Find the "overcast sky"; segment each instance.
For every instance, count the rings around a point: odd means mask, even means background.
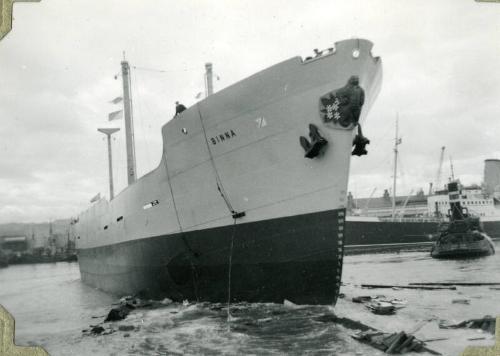
[[[382,58],[384,75],[381,92],[365,123],[364,132],[371,140],[368,157],[353,157],[349,189],[358,197],[368,196],[375,187],[377,196],[392,185],[394,123],[398,113],[401,138],[397,193],[406,194],[419,188],[428,189],[428,183],[436,178],[441,145],[446,147],[442,178],[450,176],[449,156],[453,158],[455,173],[464,183],[481,183],[485,158],[500,158],[500,4],[476,2],[472,0],[424,1],[419,0],[313,1],[249,1],[43,0],[39,3],[18,3],[14,5],[13,29],[0,43],[0,222],[30,222],[69,217],[86,208],[90,199],[99,192],[108,196],[106,143],[96,127],[122,127],[113,144],[116,192],[126,185],[126,163],[122,121],[107,122],[107,113],[121,108],[108,102],[121,94],[121,80],[113,77],[119,73],[123,50],[132,67],[133,97],[138,172],[140,176],[157,166],[161,156],[160,127],[172,117],[176,99],[192,106],[198,92],[204,91],[204,62],[211,61],[220,80],[214,86],[218,90],[278,62],[297,55],[309,56],[314,48],[325,48],[342,39],[360,37],[374,41],[373,53]]]

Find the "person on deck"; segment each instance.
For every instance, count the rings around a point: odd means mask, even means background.
[[[186,110],[186,107],[182,104],[177,101],[175,102],[176,106],[176,109],[174,117],[179,115],[181,113]]]

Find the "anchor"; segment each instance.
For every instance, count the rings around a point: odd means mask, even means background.
[[[364,136],[363,136],[361,128],[361,126],[358,122],[357,127],[358,125],[358,132],[354,138],[353,140],[353,144],[354,148],[352,152],[352,155],[362,156],[367,154],[366,145],[370,143],[370,140]]]
[[[309,124],[309,136],[311,139],[311,143],[305,136],[300,136],[300,143],[305,151],[305,157],[311,159],[318,156],[322,151],[322,149],[329,143],[326,139],[322,137],[319,131],[318,127],[313,124]]]

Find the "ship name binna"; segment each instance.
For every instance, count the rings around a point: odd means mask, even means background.
[[[231,139],[231,138],[236,136],[236,134],[232,129],[221,134],[218,134],[210,138],[210,142],[214,145],[215,145],[224,141]]]

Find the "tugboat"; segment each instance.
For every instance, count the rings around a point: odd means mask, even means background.
[[[436,258],[464,258],[493,255],[495,252],[494,245],[490,237],[484,233],[479,217],[471,216],[466,208],[461,206],[460,199],[460,193],[458,181],[448,183],[448,190],[450,204],[449,217],[449,221],[440,225],[437,239],[431,250],[431,257]]]

